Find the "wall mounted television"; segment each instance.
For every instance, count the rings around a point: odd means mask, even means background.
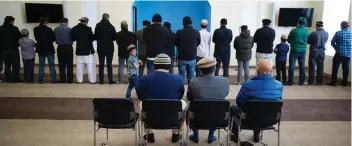
[[[307,27],[311,27],[312,26],[312,22],[314,10],[314,8],[280,8],[279,13],[279,14],[278,26],[288,27],[292,27],[297,26],[297,24],[299,17],[304,17],[307,19],[307,23],[306,25]]]
[[[49,23],[60,23],[60,21],[63,17],[63,8],[62,4],[49,4],[31,3],[25,3],[25,7],[26,17],[27,23],[38,23],[40,19],[40,17],[47,17],[49,21]]]

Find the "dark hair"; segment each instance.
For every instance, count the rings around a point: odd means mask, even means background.
[[[192,25],[192,21],[191,17],[187,16],[186,15],[183,19],[183,24],[184,26],[191,25]]]
[[[201,25],[201,28],[207,28],[208,25]]]
[[[223,18],[222,18],[220,22],[222,26],[223,25],[227,25],[227,19]]]
[[[66,18],[62,18],[61,21],[61,23],[68,23],[68,19]]]
[[[214,73],[216,68],[214,67],[216,66],[211,66],[213,67],[205,68],[200,68],[201,73],[205,75],[213,74]]]
[[[136,49],[137,48],[133,47],[128,49],[128,53],[132,52],[131,51]]]
[[[248,30],[248,26],[247,25],[243,25],[240,27],[241,31],[245,31]]]
[[[142,22],[143,26],[147,26],[151,24],[151,22],[147,20],[143,20]]]
[[[12,16],[6,16],[4,19],[4,23],[9,23],[15,20],[16,19]]]
[[[323,27],[323,22],[321,21],[317,21],[316,23],[316,27]]]
[[[307,22],[303,20],[299,20],[298,23],[298,24],[303,25],[307,24],[305,23]]]
[[[40,17],[39,23],[42,24],[47,23],[48,22],[48,18],[46,17]]]
[[[286,42],[288,40],[286,39],[281,38],[281,42]]]
[[[160,14],[156,13],[158,14],[154,14],[152,18],[152,22],[162,22],[162,18]]]
[[[164,28],[165,27],[169,29],[170,31],[171,27],[171,23],[167,22],[164,22],[163,26],[164,24]]]
[[[154,64],[154,66],[155,70],[160,69],[170,70],[171,66],[171,64]]]

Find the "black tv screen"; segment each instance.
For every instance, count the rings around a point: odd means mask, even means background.
[[[49,19],[49,23],[60,23],[60,21],[63,17],[63,9],[62,4],[47,4],[29,3],[25,3],[26,18],[28,23],[38,23],[41,16],[42,17],[46,17]]]
[[[279,26],[289,27],[292,26],[297,26],[297,24],[299,17],[305,17],[307,21],[307,22],[306,26],[310,27],[312,26],[312,22],[314,10],[314,8],[280,8],[279,13],[278,27]]]

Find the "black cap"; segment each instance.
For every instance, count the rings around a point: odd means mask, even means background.
[[[316,24],[317,27],[323,27],[323,22],[321,21],[317,21]]]
[[[263,25],[270,25],[271,24],[271,20],[269,19],[263,19],[262,22]]]
[[[158,14],[154,14],[152,18],[152,22],[162,22],[162,18],[160,14],[156,13]]]
[[[4,19],[4,23],[8,23],[15,20],[16,19],[12,16],[6,16]]]
[[[243,25],[240,27],[241,31],[243,31],[248,30],[248,26],[247,25]]]
[[[349,23],[346,21],[342,21],[340,25],[342,26],[340,27],[346,28],[350,27]]]
[[[66,18],[62,18],[61,21],[61,23],[67,23],[68,21],[68,19]]]
[[[185,16],[183,19],[183,23],[184,27],[185,25],[189,25],[192,24],[192,20],[189,16]]]

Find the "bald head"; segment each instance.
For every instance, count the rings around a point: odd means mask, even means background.
[[[273,65],[272,61],[271,61],[267,59],[264,59],[260,60],[258,65],[257,66],[257,70],[258,74],[271,74],[273,66]]]

